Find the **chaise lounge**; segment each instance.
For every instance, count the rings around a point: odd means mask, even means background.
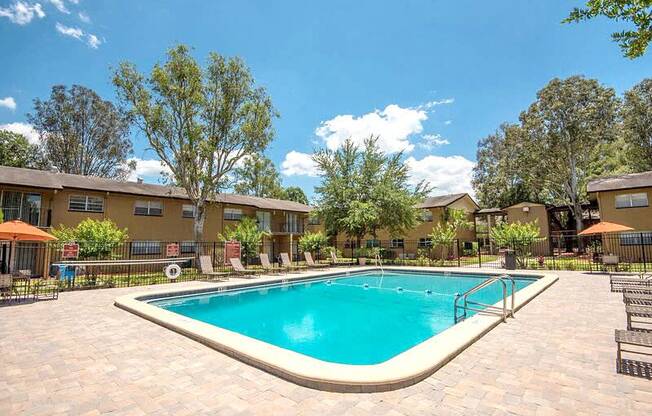
[[[292,270],[302,271],[306,269],[306,266],[300,265],[293,265],[291,261],[290,260],[288,253],[282,253],[280,254],[281,262],[281,267],[288,271],[288,272]]]
[[[239,258],[230,258],[229,260],[233,268],[235,274],[241,277],[254,277],[258,274],[265,272],[263,269],[253,269],[245,268]]]
[[[304,251],[304,255],[306,262],[307,266],[310,268],[327,268],[331,266],[328,264],[316,263],[313,258],[311,254],[311,253],[306,251],[305,253]]]
[[[200,256],[200,264],[201,274],[207,277],[208,280],[217,280],[219,281],[224,280],[228,280],[229,273],[225,272],[218,272],[214,271],[211,258],[210,256]]]
[[[618,373],[638,376],[652,379],[652,363],[623,359],[622,353],[629,353],[639,355],[652,356],[651,352],[642,351],[643,348],[652,349],[652,333],[635,331],[621,330],[615,330],[615,340],[618,346],[617,355],[616,369]],[[636,349],[624,349],[622,345],[638,347]]]
[[[263,270],[266,272],[273,273],[279,273],[282,271],[279,267],[275,266],[270,262],[269,257],[267,253],[260,253],[259,256]]]

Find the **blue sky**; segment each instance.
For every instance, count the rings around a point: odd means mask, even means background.
[[[560,24],[571,8],[583,2],[546,0],[448,1],[254,1],[0,0],[0,43],[3,59],[0,75],[0,126],[29,133],[25,115],[31,110],[34,97],[47,98],[52,84],[80,84],[96,90],[103,98],[116,99],[110,80],[111,68],[124,59],[134,62],[142,71],[149,71],[154,63],[164,59],[166,49],[180,42],[193,46],[195,56],[203,62],[209,51],[241,56],[250,67],[258,83],[267,88],[281,117],[275,121],[276,139],[266,152],[282,171],[284,185],[300,185],[310,194],[317,180],[309,155],[315,147],[336,147],[347,136],[359,140],[370,133],[378,134],[387,153],[403,148],[415,181],[424,177],[437,186],[435,193],[469,191],[470,171],[474,163],[477,141],[495,130],[502,121],[514,121],[551,78],[580,74],[597,79],[621,93],[651,73],[651,55],[632,61],[622,57],[619,48],[610,39],[610,33],[627,27],[621,23],[599,20],[577,25]],[[135,158],[139,161],[138,175],[154,183],[160,168],[145,139],[134,131]]]

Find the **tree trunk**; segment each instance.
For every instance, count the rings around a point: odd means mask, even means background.
[[[196,211],[193,226],[193,231],[194,239],[197,243],[203,241],[203,231],[206,214],[205,208],[205,204],[201,203],[196,203],[195,206]]]

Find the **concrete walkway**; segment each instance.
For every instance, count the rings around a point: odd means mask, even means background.
[[[615,374],[614,328],[623,328],[626,321],[620,295],[610,293],[607,276],[560,271],[560,280],[519,312],[515,318],[493,330],[432,376],[417,385],[393,392],[372,394],[347,394],[327,393],[296,386],[223,355],[200,344],[113,306],[113,298],[126,293],[147,290],[143,287],[62,293],[59,300],[0,308],[0,415],[103,415],[258,415],[443,415],[555,415],[637,415],[652,414],[652,381]],[[177,284],[187,287],[207,285],[199,282]]]

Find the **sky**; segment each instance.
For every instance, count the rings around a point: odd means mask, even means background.
[[[149,73],[155,63],[164,61],[166,50],[179,43],[190,45],[197,60],[204,63],[211,50],[226,56],[241,56],[249,66],[257,84],[267,89],[280,116],[274,123],[276,137],[265,153],[279,168],[284,186],[301,186],[310,197],[319,178],[310,156],[318,148],[336,149],[347,137],[359,142],[371,134],[379,135],[382,149],[389,154],[403,150],[414,184],[424,178],[435,187],[433,194],[471,192],[470,179],[479,140],[495,131],[502,122],[517,122],[519,113],[535,100],[537,91],[553,78],[580,74],[597,80],[621,94],[641,80],[652,75],[651,54],[633,61],[623,57],[609,34],[628,28],[625,23],[600,19],[580,24],[561,24],[561,20],[582,1],[554,0],[480,0],[322,1],[72,0],[0,0],[0,128],[20,132],[35,140],[35,134],[26,120],[34,98],[48,98],[52,85],[85,85],[106,99],[117,102],[110,73],[121,61],[132,61],[140,71]],[[132,178],[141,177],[152,184],[160,181],[161,166],[145,137],[135,129],[132,133],[137,169]]]

